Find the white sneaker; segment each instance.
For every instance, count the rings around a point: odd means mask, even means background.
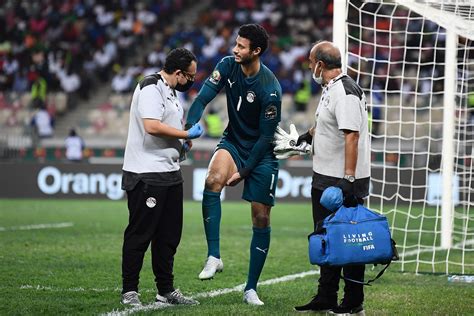
[[[204,280],[212,279],[216,273],[217,272],[222,272],[224,267],[223,262],[220,258],[212,257],[214,256],[208,256],[207,260],[203,269],[199,275],[199,279]]]
[[[251,289],[244,292],[244,294],[243,301],[248,304],[250,305],[254,305],[259,306],[264,305],[264,304],[259,298],[255,290],[253,289]]]
[[[123,294],[122,295],[121,304],[125,305],[136,306],[141,306],[141,303],[139,297],[140,294],[135,291],[130,291]]]
[[[158,302],[176,305],[199,305],[199,302],[195,300],[190,297],[187,297],[182,294],[179,289],[177,289],[172,292],[166,294],[162,296],[158,294],[157,293],[155,301]]]

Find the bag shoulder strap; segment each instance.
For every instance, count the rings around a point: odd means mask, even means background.
[[[371,286],[371,283],[380,278],[384,273],[389,266],[390,266],[391,262],[385,265],[385,266],[376,276],[376,277],[366,282],[355,280],[345,277],[341,274],[341,278],[347,281],[348,281],[364,285],[369,286]]]
[[[376,277],[366,282],[362,282],[357,280],[350,279],[345,277],[341,274],[341,278],[345,280],[369,286],[371,286],[370,282],[371,283],[378,279],[383,275],[386,270],[390,265],[392,261],[396,261],[399,260],[398,250],[397,250],[396,246],[396,242],[391,237],[391,243],[393,254],[391,261],[387,263],[383,269],[376,275]]]

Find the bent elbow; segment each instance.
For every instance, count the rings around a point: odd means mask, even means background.
[[[152,127],[145,125],[144,128],[146,133],[153,135],[156,134],[156,129],[155,129]]]
[[[151,135],[156,135],[160,134],[160,125],[159,121],[155,120],[144,120],[144,128],[145,132]]]

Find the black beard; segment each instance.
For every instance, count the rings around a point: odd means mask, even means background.
[[[250,56],[245,58],[241,57],[240,58],[240,62],[236,62],[239,64],[243,65],[247,65],[253,62],[252,56],[251,58]]]

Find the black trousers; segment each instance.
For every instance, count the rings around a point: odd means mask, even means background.
[[[146,251],[151,241],[152,266],[158,291],[161,295],[174,291],[173,282],[173,269],[174,257],[181,238],[183,221],[183,189],[182,184],[171,186],[151,186],[140,181],[133,190],[127,191],[129,214],[129,223],[125,231],[122,256],[122,263],[123,293],[130,291],[138,291],[139,276],[143,263],[143,259]]]
[[[318,295],[333,301],[337,301],[337,293],[339,289],[339,284],[341,272],[342,271],[345,277],[355,280],[364,281],[365,265],[352,265],[343,267],[323,266],[320,267],[320,275],[318,287]],[[356,306],[363,303],[364,299],[363,286],[364,285],[349,281],[345,281],[344,294],[344,301],[346,305]],[[312,188],[311,196],[312,198],[312,210],[314,227],[316,230],[316,224],[321,221],[332,213],[320,204],[320,199],[323,192],[324,191]]]

